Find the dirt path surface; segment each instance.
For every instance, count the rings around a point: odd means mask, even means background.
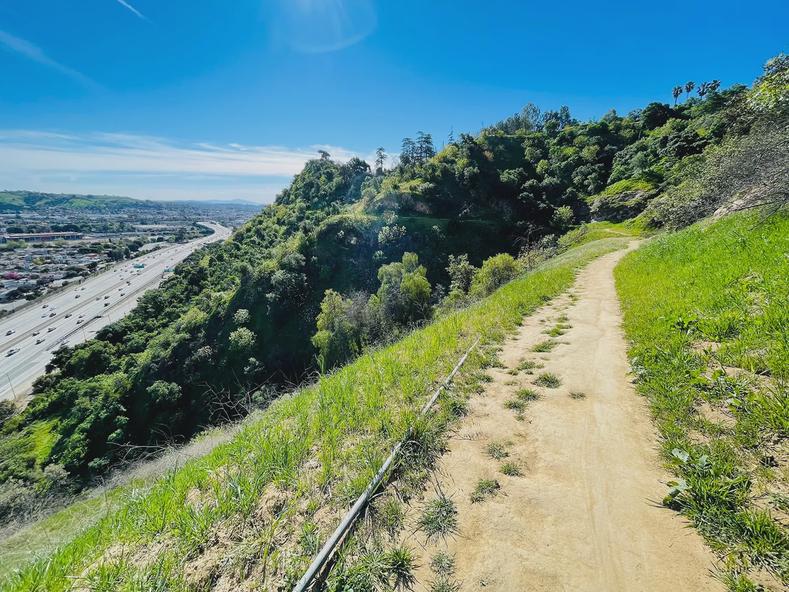
[[[676,514],[660,506],[669,477],[660,467],[656,436],[645,401],[636,394],[627,376],[626,344],[620,326],[621,318],[612,272],[624,251],[601,257],[581,272],[573,289],[526,319],[515,337],[506,342],[499,358],[504,368],[493,368],[484,394],[474,398],[438,467],[435,487],[453,500],[457,509],[458,531],[445,539],[427,541],[421,532],[415,534],[419,564],[417,589],[427,590],[438,577],[430,568],[431,560],[439,551],[454,555],[455,565],[451,581],[462,585],[462,590],[638,592],[717,591],[725,588],[711,576],[712,557],[695,531]],[[495,480],[501,487],[481,501],[469,500],[480,479]],[[552,350],[541,353],[533,351],[558,324]],[[502,473],[503,463],[516,465],[521,474],[509,476]],[[545,386],[544,372],[557,376],[561,385]],[[408,520],[416,521],[423,506],[413,506]],[[534,369],[523,368],[523,361],[537,363]],[[523,393],[524,388],[532,389],[538,398]],[[425,500],[438,496],[431,490]]]

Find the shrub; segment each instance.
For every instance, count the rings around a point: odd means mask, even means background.
[[[504,284],[516,277],[520,272],[520,267],[515,259],[510,255],[505,253],[493,256],[484,261],[483,265],[474,275],[470,292],[477,297],[482,297],[491,293]]]

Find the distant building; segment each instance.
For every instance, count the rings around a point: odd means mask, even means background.
[[[0,235],[0,243],[5,243],[11,241],[38,242],[43,242],[59,240],[81,240],[84,234],[76,232],[49,232],[45,233],[20,233]]]

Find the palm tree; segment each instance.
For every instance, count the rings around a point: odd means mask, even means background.
[[[676,107],[678,98],[680,97],[683,91],[683,87],[681,86],[675,86],[672,91],[672,95],[674,99],[674,107],[675,105]]]
[[[689,98],[689,95],[691,91],[695,88],[695,84],[693,81],[689,81],[685,83],[684,88],[684,89],[686,93],[686,99]]]

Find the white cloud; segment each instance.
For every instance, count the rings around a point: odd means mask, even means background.
[[[143,14],[128,2],[124,0],[117,0],[118,3],[127,9],[140,19],[145,20],[149,20]]]
[[[354,151],[334,146],[317,145],[301,148],[255,145],[176,142],[159,137],[118,133],[73,134],[34,130],[0,130],[0,189],[23,189],[95,193],[111,193],[154,198],[176,197],[197,194],[201,197],[242,197],[269,201],[309,159],[317,157],[318,149],[327,150],[334,159],[343,161],[357,155]]]
[[[96,87],[96,83],[81,73],[58,62],[47,55],[42,49],[26,40],[12,35],[0,29],[0,45],[33,61],[53,69],[87,86]]]

